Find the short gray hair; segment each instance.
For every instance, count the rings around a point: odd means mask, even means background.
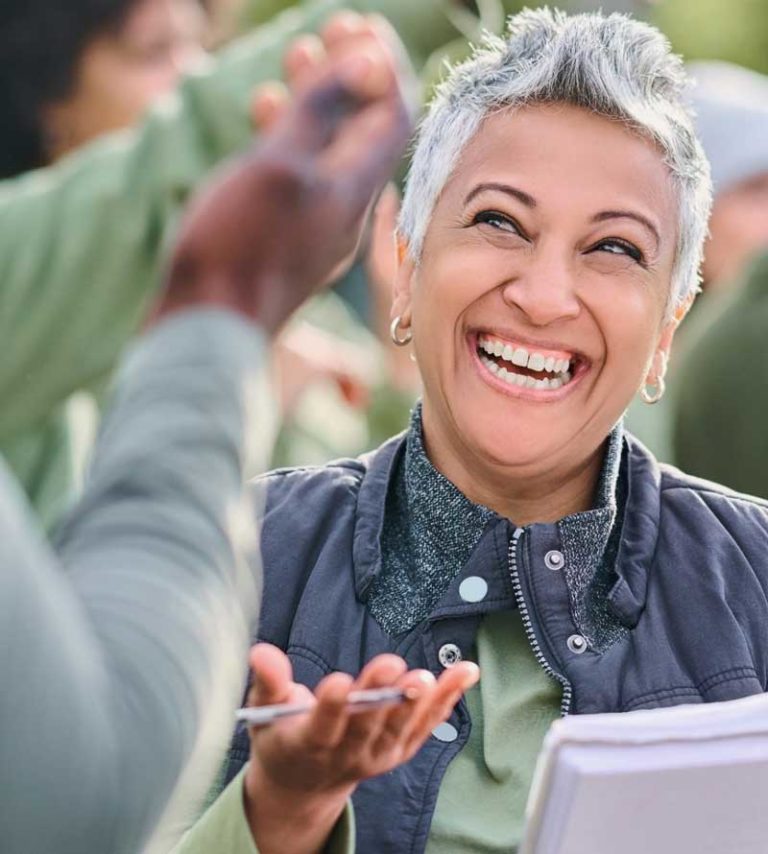
[[[439,88],[419,129],[400,216],[399,233],[407,243],[410,256],[418,263],[432,212],[463,151],[488,114],[505,108],[532,104],[569,103],[621,121],[656,143],[675,183],[678,199],[678,236],[669,305],[672,309],[696,293],[712,194],[708,162],[694,132],[692,118],[685,102],[687,79],[681,59],[672,53],[667,40],[657,29],[621,14],[581,14],[572,16],[546,9],[526,10],[510,18],[505,38],[487,36],[472,58],[454,68]]]

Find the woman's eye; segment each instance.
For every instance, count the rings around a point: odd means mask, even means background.
[[[515,222],[505,215],[496,211],[482,211],[475,215],[472,221],[472,225],[481,224],[486,224],[492,226],[493,228],[515,234],[522,234]]]
[[[639,264],[644,264],[644,257],[641,251],[631,243],[615,239],[600,241],[594,248],[593,251],[604,251],[610,254],[627,256]]]

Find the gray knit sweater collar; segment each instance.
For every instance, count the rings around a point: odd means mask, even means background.
[[[411,629],[429,615],[451,582],[460,572],[489,523],[498,521],[500,517],[491,509],[472,502],[431,465],[424,448],[420,404],[413,411],[404,454],[394,472],[387,498],[381,544],[382,569],[370,591],[368,605],[373,615],[386,631],[395,635]],[[574,616],[590,641],[599,646],[611,641],[615,626],[603,604],[618,544],[616,517],[622,502],[618,485],[624,431],[620,422],[610,435],[593,509],[565,517],[558,522],[564,551],[566,578],[571,593]]]

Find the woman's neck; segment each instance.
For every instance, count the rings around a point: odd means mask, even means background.
[[[597,448],[592,455],[571,465],[553,465],[547,468],[539,464],[501,465],[472,452],[460,442],[430,425],[428,416],[422,419],[422,435],[425,451],[432,465],[457,487],[472,502],[486,506],[520,526],[536,523],[550,523],[569,515],[591,509],[594,505],[595,495],[602,471],[605,448],[604,444]]]

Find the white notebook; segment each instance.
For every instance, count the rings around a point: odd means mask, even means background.
[[[545,739],[528,801],[526,835],[519,854],[768,854],[768,694],[728,702],[616,714],[573,716],[554,722]]]

